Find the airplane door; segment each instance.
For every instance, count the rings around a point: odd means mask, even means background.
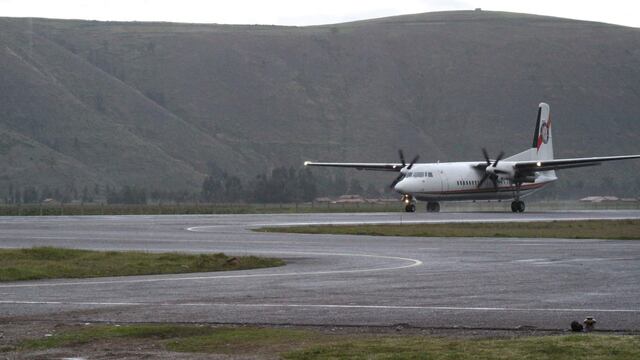
[[[437,170],[438,177],[440,181],[441,187],[441,191],[444,192],[448,191],[449,190],[448,187],[449,187],[448,180],[444,171],[442,167],[438,167]]]

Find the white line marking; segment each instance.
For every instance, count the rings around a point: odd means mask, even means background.
[[[605,309],[583,308],[520,308],[498,307],[468,307],[446,306],[405,306],[383,305],[361,305],[351,304],[347,305],[339,304],[275,304],[271,303],[259,304],[204,303],[164,303],[142,302],[96,302],[52,301],[32,301],[10,300],[0,300],[0,304],[46,305],[68,305],[77,306],[81,305],[92,306],[148,306],[171,307],[226,307],[249,308],[309,308],[332,309],[365,309],[408,310],[424,310],[447,311],[485,311],[508,312],[600,312],[614,313],[616,312],[625,313],[640,313],[640,309]]]
[[[207,232],[207,229],[212,229],[221,227],[236,226],[243,227],[247,229],[265,227],[311,226],[332,225],[338,226],[343,225],[375,225],[377,224],[384,225],[421,224],[466,223],[497,223],[520,222],[544,222],[594,220],[628,220],[637,219],[637,217],[607,217],[599,218],[577,217],[558,218],[552,219],[531,217],[533,218],[511,218],[499,219],[495,218],[485,219],[450,219],[438,220],[430,219],[408,220],[375,220],[371,221],[367,220],[357,221],[333,221],[297,222],[240,224],[234,225],[214,225],[187,227],[185,230],[193,232]]]
[[[172,281],[207,280],[241,278],[268,277],[302,276],[360,273],[406,269],[412,267],[421,266],[423,262],[415,259],[391,256],[363,254],[333,253],[305,252],[272,252],[258,251],[255,253],[271,253],[284,255],[288,254],[293,255],[345,256],[373,258],[410,262],[410,264],[390,267],[343,270],[335,270],[293,273],[266,273],[246,274],[224,275],[198,276],[182,277],[160,278],[133,279],[125,280],[84,281],[66,282],[56,282],[48,283],[44,282],[20,284],[12,284],[0,285],[0,288],[50,287],[55,287],[59,286],[121,284],[138,283],[146,283]]]

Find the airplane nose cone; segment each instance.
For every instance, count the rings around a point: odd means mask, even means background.
[[[405,180],[403,180],[399,182],[394,186],[394,190],[398,192],[403,194],[407,192],[406,191],[407,184]]]

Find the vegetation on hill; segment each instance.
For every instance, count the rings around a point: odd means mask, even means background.
[[[93,197],[110,189],[119,193],[125,186],[159,194],[198,194],[213,167],[248,184],[262,174],[271,174],[275,168],[300,168],[304,160],[395,162],[398,147],[421,155],[423,161],[481,159],[480,148],[487,147],[490,153],[516,153],[529,145],[538,101],[551,103],[557,156],[567,157],[637,153],[640,130],[640,29],[596,23],[510,13],[460,11],[422,14],[316,27],[239,26],[154,23],[132,23],[0,18],[0,198],[6,199],[31,188],[65,198]],[[628,196],[640,193],[640,179],[626,175],[640,171],[638,160],[598,167],[563,171],[560,183],[545,196],[581,196],[595,193]],[[389,175],[320,169],[312,171],[373,184],[379,191],[390,183]]]

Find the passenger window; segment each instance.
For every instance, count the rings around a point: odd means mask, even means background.
[[[414,177],[424,177],[424,172],[416,172],[415,174],[414,172]]]
[[[432,172],[428,172],[428,177],[433,177],[433,176]]]

